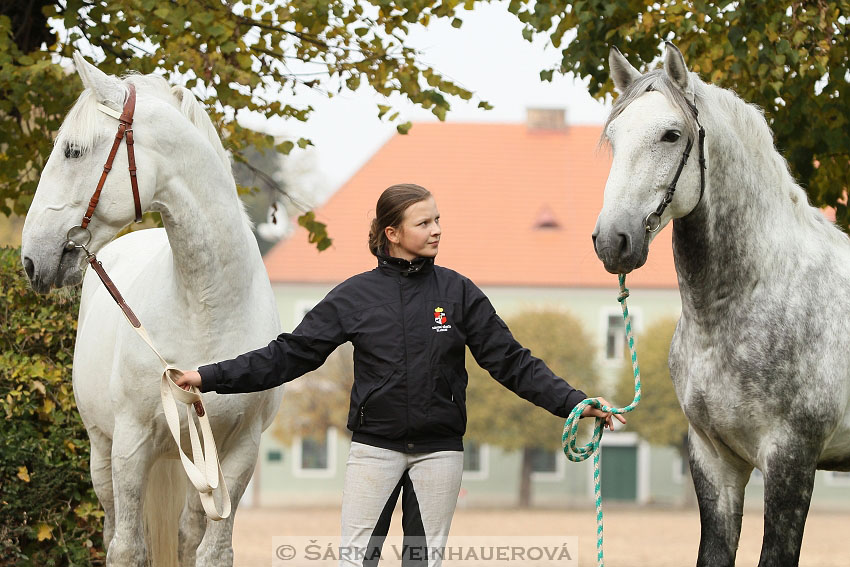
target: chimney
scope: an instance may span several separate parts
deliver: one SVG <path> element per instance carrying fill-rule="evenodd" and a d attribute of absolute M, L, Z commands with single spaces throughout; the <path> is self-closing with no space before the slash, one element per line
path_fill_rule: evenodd
<path fill-rule="evenodd" d="M 527 115 L 526 122 L 528 130 L 533 131 L 548 131 L 553 132 L 566 130 L 565 108 L 527 108 Z"/>

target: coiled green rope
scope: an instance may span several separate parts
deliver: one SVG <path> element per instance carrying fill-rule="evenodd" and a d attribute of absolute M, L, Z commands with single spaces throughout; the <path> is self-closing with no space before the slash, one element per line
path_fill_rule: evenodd
<path fill-rule="evenodd" d="M 586 399 L 576 405 L 565 422 L 562 438 L 563 449 L 566 456 L 571 462 L 581 462 L 593 455 L 594 459 L 594 483 L 597 517 L 597 567 L 604 567 L 603 548 L 603 522 L 600 469 L 600 443 L 603 433 L 604 419 L 596 417 L 593 435 L 589 443 L 581 447 L 576 447 L 577 433 L 581 415 L 587 406 L 592 406 L 603 411 L 615 414 L 622 414 L 630 412 L 637 406 L 641 398 L 641 386 L 640 373 L 629 311 L 626 301 L 630 291 L 625 287 L 625 274 L 619 274 L 620 293 L 618 299 L 622 308 L 626 335 L 630 351 L 635 383 L 635 393 L 633 401 L 628 406 L 621 408 L 616 408 L 605 406 L 595 399 Z"/>

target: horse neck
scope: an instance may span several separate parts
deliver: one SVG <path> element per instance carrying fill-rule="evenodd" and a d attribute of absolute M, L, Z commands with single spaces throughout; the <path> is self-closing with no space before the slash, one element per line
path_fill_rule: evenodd
<path fill-rule="evenodd" d="M 166 181 L 156 192 L 153 208 L 161 213 L 173 256 L 177 284 L 192 301 L 199 301 L 209 308 L 223 307 L 230 309 L 251 295 L 250 283 L 258 270 L 262 270 L 262 262 L 253 236 L 238 198 L 232 176 L 215 154 L 210 151 L 186 161 L 187 167 L 169 168 L 171 175 L 162 176 Z"/>
<path fill-rule="evenodd" d="M 787 185 L 791 181 L 786 171 L 779 169 L 774 156 L 740 143 L 733 135 L 725 140 L 723 135 L 717 135 L 723 127 L 718 122 L 712 127 L 717 129 L 713 137 L 710 127 L 705 128 L 715 142 L 709 144 L 708 183 L 703 200 L 691 214 L 674 221 L 673 247 L 684 310 L 694 315 L 722 312 L 737 304 L 735 299 L 752 293 L 753 289 L 786 270 L 793 269 L 793 256 L 789 254 L 788 239 L 793 236 L 798 227 Z"/>

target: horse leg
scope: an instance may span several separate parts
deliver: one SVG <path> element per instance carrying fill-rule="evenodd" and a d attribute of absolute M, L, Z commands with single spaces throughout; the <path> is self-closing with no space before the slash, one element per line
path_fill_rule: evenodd
<path fill-rule="evenodd" d="M 734 567 L 741 526 L 744 489 L 753 468 L 740 459 L 720 443 L 714 442 L 691 426 L 689 432 L 689 453 L 690 467 L 700 512 L 701 534 L 697 563 L 697 567 Z"/>
<path fill-rule="evenodd" d="M 791 449 L 775 454 L 768 460 L 764 474 L 765 496 L 764 529 L 763 542 L 759 566 L 794 566 L 798 565 L 805 523 L 812 493 L 816 468 L 816 455 L 807 454 L 815 444 L 809 445 L 800 442 L 795 449 L 792 441 L 782 446 Z"/>
<path fill-rule="evenodd" d="M 112 480 L 111 451 L 111 440 L 99 431 L 93 429 L 88 432 L 90 441 L 90 470 L 93 487 L 104 512 L 103 539 L 104 549 L 108 549 L 114 533 L 114 525 L 115 511 Z"/>
<path fill-rule="evenodd" d="M 184 507 L 180 517 L 179 538 L 179 564 L 184 567 L 194 567 L 196 563 L 196 555 L 198 547 L 204 536 L 207 523 L 205 513 L 198 495 L 193 486 L 189 483 Z"/>
<path fill-rule="evenodd" d="M 112 479 L 115 507 L 115 531 L 107 553 L 107 566 L 124 567 L 144 567 L 147 562 L 147 554 L 144 537 L 143 516 L 144 491 L 149 473 L 154 460 L 150 436 L 150 428 L 129 422 L 116 420 L 112 446 Z"/>
<path fill-rule="evenodd" d="M 230 493 L 232 511 L 229 517 L 219 521 L 208 521 L 206 527 L 206 532 L 197 552 L 197 567 L 233 567 L 232 533 L 234 519 L 238 504 L 254 471 L 258 453 L 259 431 L 255 434 L 247 433 L 235 438 L 228 440 L 226 452 L 222 452 L 222 472 Z"/>

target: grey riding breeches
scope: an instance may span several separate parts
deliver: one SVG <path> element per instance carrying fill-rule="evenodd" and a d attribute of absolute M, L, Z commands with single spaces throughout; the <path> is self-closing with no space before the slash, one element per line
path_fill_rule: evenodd
<path fill-rule="evenodd" d="M 463 451 L 442 451 L 427 453 L 408 454 L 354 442 L 350 449 L 344 484 L 342 510 L 341 551 L 340 567 L 374 567 L 378 565 L 382 548 L 399 495 L 402 495 L 402 522 L 404 537 L 402 563 L 403 567 L 439 567 L 441 563 L 440 553 L 432 553 L 445 545 L 461 485 L 463 465 Z"/>

